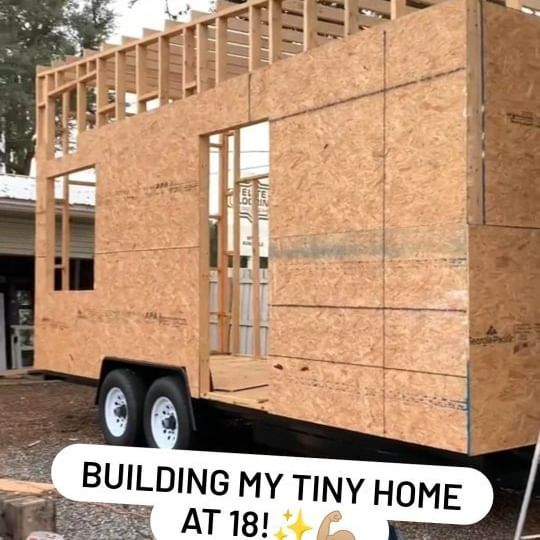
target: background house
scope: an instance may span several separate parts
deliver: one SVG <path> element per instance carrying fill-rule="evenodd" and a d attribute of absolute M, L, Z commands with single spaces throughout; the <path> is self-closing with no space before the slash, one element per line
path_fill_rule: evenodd
<path fill-rule="evenodd" d="M 30 177 L 0 174 L 0 369 L 25 367 L 31 365 L 33 361 L 34 278 L 35 228 L 35 202 L 36 180 Z M 94 221 L 94 206 L 95 202 L 93 193 L 84 188 L 73 188 L 70 193 L 70 223 L 71 227 L 70 258 L 70 279 L 77 289 L 86 288 L 93 283 Z M 57 254 L 60 254 L 60 234 L 57 234 Z M 58 206 L 57 231 L 60 226 L 60 206 Z"/>

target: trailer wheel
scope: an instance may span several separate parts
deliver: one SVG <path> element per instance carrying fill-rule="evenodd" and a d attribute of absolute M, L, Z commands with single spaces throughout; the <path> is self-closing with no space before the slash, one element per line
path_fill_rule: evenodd
<path fill-rule="evenodd" d="M 106 441 L 110 444 L 115 445 L 132 446 L 140 442 L 142 434 L 142 427 L 143 407 L 146 388 L 140 376 L 130 369 L 115 369 L 107 374 L 103 381 L 99 396 L 99 422 Z"/>
<path fill-rule="evenodd" d="M 178 378 L 174 376 L 166 376 L 156 380 L 151 386 L 146 396 L 144 410 L 144 430 L 148 446 L 155 448 L 170 449 L 187 449 L 191 446 L 193 435 L 193 428 L 189 411 L 188 396 Z"/>

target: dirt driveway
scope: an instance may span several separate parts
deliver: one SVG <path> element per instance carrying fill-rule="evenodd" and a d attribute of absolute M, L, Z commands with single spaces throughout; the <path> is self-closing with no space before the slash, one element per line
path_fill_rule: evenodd
<path fill-rule="evenodd" d="M 104 443 L 97 425 L 97 412 L 94 402 L 95 389 L 59 381 L 45 382 L 23 380 L 0 380 L 0 477 L 46 482 L 50 482 L 50 466 L 55 455 L 66 445 L 77 442 L 92 443 Z M 68 501 L 58 496 L 58 532 L 65 535 L 66 540 L 137 540 L 143 538 L 153 538 L 149 525 L 150 509 L 130 506 L 78 503 Z M 511 540 L 522 493 L 497 488 L 495 507 L 486 519 L 472 527 L 456 527 L 422 524 L 402 524 L 401 528 L 408 540 Z M 530 515 L 529 526 L 530 531 L 540 533 L 540 500 L 536 498 Z M 258 448 L 235 436 L 229 438 L 242 445 L 240 451 L 258 453 Z M 218 442 L 210 438 L 204 443 L 206 449 L 216 449 Z M 225 450 L 239 450 L 232 445 Z"/>

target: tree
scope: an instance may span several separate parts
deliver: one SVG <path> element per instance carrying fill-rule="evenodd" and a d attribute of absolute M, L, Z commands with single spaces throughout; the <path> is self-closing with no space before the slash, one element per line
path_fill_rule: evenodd
<path fill-rule="evenodd" d="M 68 54 L 81 54 L 83 49 L 95 47 L 113 32 L 115 15 L 110 6 L 112 0 L 0 0 L 0 142 L 0 162 L 4 163 L 7 173 L 28 174 L 34 153 L 35 113 L 35 65 L 45 65 Z"/>
<path fill-rule="evenodd" d="M 189 0 L 163 0 L 163 6 L 166 18 L 173 20 L 177 20 L 181 17 L 186 15 L 190 12 L 191 8 Z M 132 7 L 140 1 L 151 1 L 149 0 L 129 0 L 129 6 Z M 210 0 L 211 4 L 216 0 Z"/>

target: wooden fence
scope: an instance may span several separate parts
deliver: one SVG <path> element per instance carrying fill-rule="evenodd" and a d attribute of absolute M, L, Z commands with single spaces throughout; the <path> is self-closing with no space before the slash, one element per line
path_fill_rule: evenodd
<path fill-rule="evenodd" d="M 253 313 L 251 312 L 253 279 L 252 270 L 244 268 L 240 270 L 240 331 L 239 354 L 253 354 Z M 268 306 L 269 302 L 268 269 L 260 269 L 260 339 L 262 356 L 267 355 L 268 347 Z M 217 270 L 211 270 L 210 275 L 210 351 L 216 351 L 218 347 L 218 320 L 217 316 L 218 302 Z M 231 288 L 233 279 L 232 269 L 229 269 L 228 281 Z M 229 320 L 229 342 L 230 344 L 231 324 Z M 233 306 L 229 306 L 230 313 Z M 232 294 L 228 297 L 232 299 Z"/>

